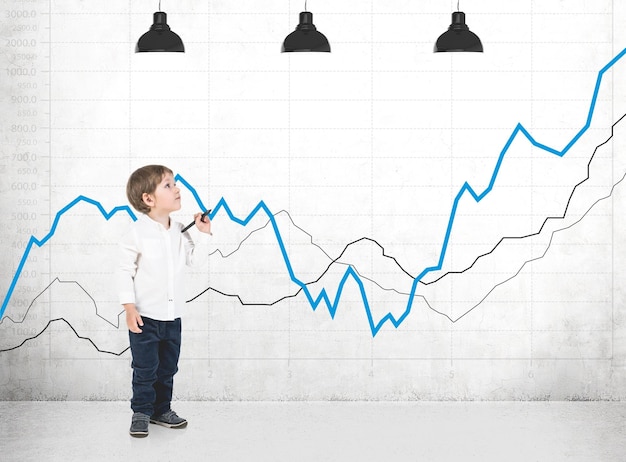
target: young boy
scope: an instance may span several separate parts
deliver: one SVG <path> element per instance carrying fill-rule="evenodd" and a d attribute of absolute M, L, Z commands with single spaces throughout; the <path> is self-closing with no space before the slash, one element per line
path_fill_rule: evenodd
<path fill-rule="evenodd" d="M 158 165 L 147 165 L 133 172 L 128 180 L 126 192 L 129 202 L 140 214 L 121 241 L 117 280 L 120 303 L 124 306 L 129 333 L 133 372 L 131 408 L 133 413 L 129 434 L 135 437 L 147 437 L 149 422 L 172 428 L 184 428 L 188 422 L 176 414 L 170 407 L 173 385 L 173 376 L 177 371 L 181 340 L 181 317 L 185 304 L 185 296 L 183 288 L 183 273 L 186 265 L 192 265 L 207 256 L 208 237 L 211 233 L 211 224 L 208 217 L 202 219 L 200 212 L 194 215 L 195 225 L 201 233 L 197 242 L 193 241 L 188 231 L 182 233 L 183 225 L 170 219 L 169 214 L 181 208 L 180 190 L 174 180 L 173 173 L 169 168 Z"/>

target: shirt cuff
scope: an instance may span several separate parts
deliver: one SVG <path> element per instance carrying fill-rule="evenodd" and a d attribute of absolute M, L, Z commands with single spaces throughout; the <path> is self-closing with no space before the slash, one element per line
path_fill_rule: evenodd
<path fill-rule="evenodd" d="M 135 296 L 134 292 L 120 292 L 119 295 L 119 301 L 122 305 L 130 303 L 135 303 Z"/>

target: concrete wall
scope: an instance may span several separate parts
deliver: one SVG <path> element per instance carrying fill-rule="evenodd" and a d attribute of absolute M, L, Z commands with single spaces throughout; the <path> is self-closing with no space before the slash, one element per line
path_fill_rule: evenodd
<path fill-rule="evenodd" d="M 134 53 L 135 40 L 149 28 L 157 2 L 3 1 L 0 171 L 1 243 L 0 399 L 10 400 L 116 400 L 129 398 L 131 369 L 125 320 L 117 301 L 112 279 L 117 241 L 130 222 L 124 190 L 129 173 L 143 164 L 164 163 L 181 176 L 183 207 L 173 218 L 186 223 L 202 204 L 215 210 L 210 253 L 204 266 L 190 270 L 177 398 L 195 400 L 617 400 L 624 395 L 626 355 L 624 285 L 626 251 L 623 179 L 626 169 L 625 97 L 626 39 L 619 23 L 626 7 L 613 1 L 582 2 L 540 1 L 461 3 L 469 27 L 482 39 L 485 53 L 432 53 L 434 40 L 447 29 L 456 2 L 365 1 L 307 2 L 317 28 L 329 38 L 332 53 L 280 53 L 281 40 L 296 27 L 302 2 L 282 0 L 162 3 L 170 26 L 185 41 L 185 54 Z"/>

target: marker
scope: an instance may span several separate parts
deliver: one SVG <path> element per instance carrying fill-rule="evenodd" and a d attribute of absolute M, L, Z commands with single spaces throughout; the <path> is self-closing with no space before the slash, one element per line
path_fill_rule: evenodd
<path fill-rule="evenodd" d="M 189 224 L 181 230 L 181 233 L 183 233 L 189 229 L 195 224 L 195 220 Z M 204 221 L 204 218 L 213 210 L 211 209 L 206 210 L 201 216 L 201 221 Z"/>

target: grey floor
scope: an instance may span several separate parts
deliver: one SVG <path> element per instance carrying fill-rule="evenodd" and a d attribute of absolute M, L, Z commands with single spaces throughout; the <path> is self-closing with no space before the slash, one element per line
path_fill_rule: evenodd
<path fill-rule="evenodd" d="M 175 402 L 174 410 L 189 420 L 188 428 L 175 430 L 151 425 L 148 438 L 138 439 L 128 436 L 131 413 L 126 402 L 0 402 L 0 459 L 4 461 L 118 461 L 205 461 L 550 461 L 626 461 L 626 404 L 614 402 L 350 402 Z"/>

